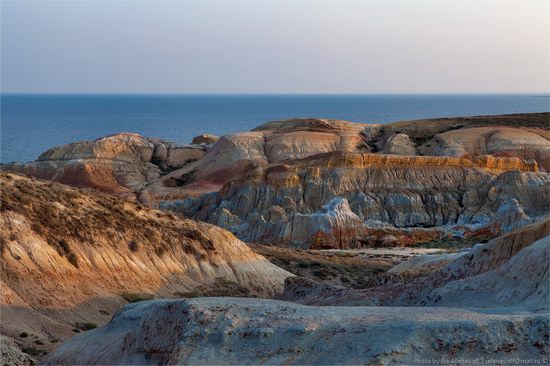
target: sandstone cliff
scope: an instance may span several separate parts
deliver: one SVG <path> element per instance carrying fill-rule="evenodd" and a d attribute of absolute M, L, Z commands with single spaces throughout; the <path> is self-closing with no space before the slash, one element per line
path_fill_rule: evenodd
<path fill-rule="evenodd" d="M 20 176 L 3 174 L 0 178 L 2 189 L 2 215 L 0 221 L 2 295 L 1 299 L 2 333 L 32 347 L 34 339 L 18 337 L 22 331 L 37 337 L 45 350 L 53 347 L 55 342 L 73 335 L 78 323 L 104 323 L 123 303 L 140 298 L 184 296 L 201 286 L 218 287 L 233 286 L 249 296 L 270 297 L 282 292 L 284 279 L 291 274 L 271 264 L 263 257 L 256 254 L 231 234 L 216 227 L 143 207 L 106 194 L 79 191 L 56 183 L 35 181 Z"/>
<path fill-rule="evenodd" d="M 439 229 L 440 235 L 472 231 L 481 226 L 489 226 L 495 235 L 502 231 L 501 226 L 491 224 L 515 208 L 505 203 L 513 199 L 525 216 L 525 220 L 545 214 L 550 203 L 548 192 L 550 178 L 549 174 L 530 172 L 536 168 L 517 158 L 505 158 L 501 164 L 495 164 L 495 158 L 478 159 L 474 161 L 465 158 L 381 155 L 358 153 L 332 152 L 299 159 L 288 160 L 282 163 L 251 167 L 249 171 L 230 181 L 215 195 L 208 195 L 192 200 L 165 202 L 161 206 L 226 228 L 244 240 L 254 242 L 275 242 L 317 248 L 335 247 L 343 248 L 361 245 L 376 245 L 368 238 L 373 228 L 371 222 L 388 223 L 398 228 L 430 227 Z"/>

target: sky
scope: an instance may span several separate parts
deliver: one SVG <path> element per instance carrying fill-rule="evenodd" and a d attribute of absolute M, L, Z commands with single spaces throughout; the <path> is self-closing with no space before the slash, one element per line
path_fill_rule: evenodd
<path fill-rule="evenodd" d="M 448 93 L 550 93 L 550 0 L 454 0 L 312 1 L 99 1 L 49 1 L 1 0 L 1 92 L 6 93 L 97 93 L 266 94 Z"/>

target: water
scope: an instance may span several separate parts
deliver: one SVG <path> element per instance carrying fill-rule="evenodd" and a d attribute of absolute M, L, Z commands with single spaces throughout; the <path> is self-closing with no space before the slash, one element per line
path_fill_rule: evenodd
<path fill-rule="evenodd" d="M 482 115 L 550 111 L 548 96 L 532 95 L 319 95 L 261 95 L 255 96 L 201 95 L 1 95 L 1 162 L 34 160 L 39 154 L 51 147 L 76 141 L 93 139 L 118 132 L 134 132 L 150 137 L 156 137 L 184 143 L 190 142 L 193 137 L 202 133 L 221 135 L 233 132 L 249 130 L 267 121 L 297 117 L 313 117 L 343 119 L 356 122 L 383 123 L 400 120 L 440 117 Z"/>

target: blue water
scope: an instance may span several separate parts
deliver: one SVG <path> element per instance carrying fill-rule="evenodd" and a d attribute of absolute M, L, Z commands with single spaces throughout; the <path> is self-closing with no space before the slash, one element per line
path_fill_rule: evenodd
<path fill-rule="evenodd" d="M 193 137 L 202 133 L 221 135 L 233 132 L 248 130 L 267 121 L 297 117 L 314 117 L 343 119 L 357 122 L 382 123 L 400 120 L 440 117 L 482 115 L 550 111 L 549 96 L 531 95 L 317 95 L 260 95 L 256 96 L 202 95 L 193 96 L 189 95 L 1 95 L 1 162 L 34 160 L 39 154 L 53 146 L 81 140 L 89 140 L 119 132 L 134 132 L 151 137 L 157 137 L 184 143 L 190 142 Z"/>

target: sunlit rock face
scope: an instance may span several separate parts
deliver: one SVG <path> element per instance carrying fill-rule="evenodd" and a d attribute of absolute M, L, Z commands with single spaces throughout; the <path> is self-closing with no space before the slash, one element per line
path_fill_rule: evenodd
<path fill-rule="evenodd" d="M 32 176 L 78 187 L 91 188 L 106 192 L 118 194 L 130 197 L 158 179 L 164 172 L 176 169 L 192 162 L 203 158 L 206 153 L 204 146 L 186 145 L 177 144 L 157 139 L 145 138 L 137 134 L 121 133 L 91 141 L 77 142 L 53 148 L 40 155 L 36 161 L 23 164 L 14 163 L 3 165 L 1 170 Z"/>
<path fill-rule="evenodd" d="M 533 114 L 441 119 L 401 122 L 384 125 L 351 123 L 346 121 L 313 118 L 268 122 L 249 132 L 236 133 L 220 137 L 198 136 L 193 145 L 182 145 L 131 134 L 120 134 L 89 142 L 82 142 L 51 149 L 33 163 L 2 166 L 3 170 L 23 173 L 80 187 L 88 187 L 122 195 L 156 207 L 178 211 L 192 217 L 229 229 L 242 239 L 257 242 L 269 242 L 302 247 L 344 247 L 370 245 L 408 245 L 407 234 L 389 233 L 393 238 L 384 239 L 375 223 L 390 224 L 393 228 L 414 230 L 426 239 L 448 235 L 476 235 L 482 232 L 493 236 L 514 226 L 509 218 L 509 225 L 498 224 L 496 214 L 502 205 L 511 200 L 517 200 L 517 212 L 523 224 L 545 213 L 548 205 L 548 160 L 550 145 L 547 122 L 549 114 Z M 328 208 L 333 199 L 346 200 L 349 207 L 341 208 L 332 216 Z M 433 231 L 421 232 L 422 227 Z"/>
<path fill-rule="evenodd" d="M 125 294 L 153 297 L 177 297 L 203 286 L 211 289 L 230 286 L 249 296 L 270 297 L 282 293 L 285 278 L 292 275 L 257 254 L 232 234 L 218 227 L 201 222 L 197 222 L 136 204 L 112 195 L 95 192 L 78 190 L 56 183 L 33 180 L 16 175 L 0 174 L 2 197 L 0 224 L 1 254 L 2 265 L 0 269 L 0 307 L 2 314 L 2 334 L 23 341 L 18 335 L 23 331 L 41 338 L 62 340 L 74 335 L 75 322 L 105 323 L 113 312 L 126 302 Z"/>
<path fill-rule="evenodd" d="M 258 166 L 234 180 L 227 183 L 219 193 L 202 197 L 186 205 L 166 205 L 190 216 L 226 227 L 244 240 L 259 242 L 273 242 L 314 248 L 331 247 L 344 248 L 369 244 L 370 221 L 387 223 L 397 228 L 419 228 L 451 227 L 455 225 L 483 225 L 491 223 L 500 207 L 511 199 L 516 200 L 519 209 L 524 210 L 525 220 L 545 213 L 545 209 L 540 203 L 548 203 L 549 175 L 542 173 L 499 170 L 489 159 L 472 161 L 464 158 L 434 157 L 420 157 L 334 152 L 301 159 L 289 160 L 277 165 Z M 527 170 L 531 167 L 524 163 L 518 159 L 519 165 Z"/>
<path fill-rule="evenodd" d="M 526 160 L 533 159 L 537 161 L 541 170 L 548 172 L 550 168 L 550 147 L 548 139 L 548 134 L 543 131 L 519 129 L 508 127 L 481 127 L 475 128 L 455 130 L 438 134 L 419 148 L 420 153 L 427 155 L 468 157 L 470 158 L 484 155 L 488 155 L 504 157 L 508 156 L 513 157 L 519 157 Z"/>

